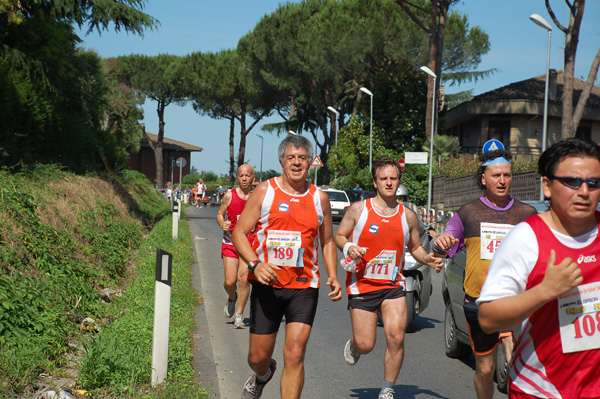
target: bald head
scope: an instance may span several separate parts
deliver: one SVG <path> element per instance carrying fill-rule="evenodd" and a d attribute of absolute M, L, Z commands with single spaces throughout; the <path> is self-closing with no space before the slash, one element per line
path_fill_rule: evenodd
<path fill-rule="evenodd" d="M 254 178 L 254 172 L 253 167 L 247 164 L 243 164 L 238 168 L 237 173 L 237 177 L 238 183 L 240 188 L 245 191 L 251 189 Z"/>

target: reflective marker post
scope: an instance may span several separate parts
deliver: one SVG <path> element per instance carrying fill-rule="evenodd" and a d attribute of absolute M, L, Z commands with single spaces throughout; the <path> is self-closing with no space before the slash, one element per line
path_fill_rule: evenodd
<path fill-rule="evenodd" d="M 167 375 L 169 335 L 170 308 L 171 292 L 172 262 L 172 254 L 158 248 L 156 262 L 155 287 L 154 312 L 152 358 L 151 385 L 154 386 L 163 383 Z"/>
<path fill-rule="evenodd" d="M 175 240 L 178 238 L 178 231 L 179 211 L 179 204 L 178 200 L 173 202 L 172 217 L 172 239 Z"/>

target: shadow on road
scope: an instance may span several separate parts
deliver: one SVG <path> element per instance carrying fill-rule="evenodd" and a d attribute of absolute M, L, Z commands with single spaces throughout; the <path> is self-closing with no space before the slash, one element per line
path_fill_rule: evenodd
<path fill-rule="evenodd" d="M 420 395 L 424 395 L 429 398 L 451 399 L 449 398 L 451 397 L 442 395 L 427 389 L 423 389 L 413 385 L 395 385 L 394 388 L 396 396 L 406 399 L 413 399 Z M 365 388 L 361 389 L 351 389 L 352 392 L 349 398 L 368 399 L 372 399 L 377 398 L 381 388 Z"/>

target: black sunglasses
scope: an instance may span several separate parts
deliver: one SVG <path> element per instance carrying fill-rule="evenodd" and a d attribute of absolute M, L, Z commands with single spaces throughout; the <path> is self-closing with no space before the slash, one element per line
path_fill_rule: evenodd
<path fill-rule="evenodd" d="M 590 178 L 585 179 L 578 177 L 565 177 L 549 176 L 549 180 L 556 180 L 560 182 L 567 187 L 574 189 L 579 189 L 584 182 L 587 183 L 589 190 L 594 190 L 600 188 L 600 177 Z"/>

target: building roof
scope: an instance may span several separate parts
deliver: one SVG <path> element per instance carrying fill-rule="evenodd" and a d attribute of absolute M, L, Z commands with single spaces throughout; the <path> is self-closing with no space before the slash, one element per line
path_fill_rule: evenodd
<path fill-rule="evenodd" d="M 172 139 L 165 137 L 163 139 L 163 149 L 172 150 L 188 151 L 193 152 L 198 152 L 203 151 L 203 148 L 190 144 Z M 158 135 L 153 134 L 148 132 L 146 132 L 148 136 L 154 143 L 158 143 Z M 141 147 L 149 147 L 149 145 L 143 137 L 141 143 Z"/>
<path fill-rule="evenodd" d="M 536 77 L 510 84 L 474 97 L 471 101 L 493 101 L 520 100 L 543 101 L 545 90 L 545 75 L 541 75 Z M 563 93 L 564 85 L 564 75 L 563 71 L 556 71 L 556 91 L 555 95 L 549 94 L 549 102 L 560 104 Z M 600 107 L 600 87 L 594 85 L 587 103 L 587 107 Z M 576 104 L 585 85 L 585 81 L 575 78 L 574 81 L 574 91 L 573 93 L 575 105 Z"/>
<path fill-rule="evenodd" d="M 446 127 L 451 127 L 471 118 L 475 115 L 493 114 L 498 115 L 523 114 L 534 115 L 543 115 L 543 109 L 545 90 L 545 74 L 532 78 L 510 84 L 476 96 L 472 99 L 448 110 L 445 117 Z M 561 117 L 562 113 L 562 98 L 564 87 L 564 76 L 563 71 L 551 71 L 548 100 L 550 116 Z M 585 119 L 600 119 L 600 87 L 594 85 L 587 102 L 583 117 Z M 574 79 L 574 105 L 578 101 L 586 81 Z M 552 73 L 557 77 L 554 81 Z"/>

